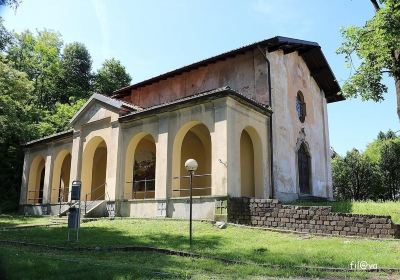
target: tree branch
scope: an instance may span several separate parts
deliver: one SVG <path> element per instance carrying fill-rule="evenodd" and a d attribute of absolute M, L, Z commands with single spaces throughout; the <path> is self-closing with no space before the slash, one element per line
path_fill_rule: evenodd
<path fill-rule="evenodd" d="M 376 12 L 380 10 L 380 9 L 379 5 L 376 0 L 370 0 L 376 11 Z"/>

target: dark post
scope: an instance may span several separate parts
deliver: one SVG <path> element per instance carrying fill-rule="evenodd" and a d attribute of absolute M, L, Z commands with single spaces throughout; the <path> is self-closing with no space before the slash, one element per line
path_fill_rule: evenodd
<path fill-rule="evenodd" d="M 189 171 L 190 175 L 189 181 L 190 185 L 190 190 L 189 188 L 190 196 L 190 207 L 189 212 L 190 218 L 190 248 L 192 248 L 192 185 L 193 175 L 194 171 Z"/>

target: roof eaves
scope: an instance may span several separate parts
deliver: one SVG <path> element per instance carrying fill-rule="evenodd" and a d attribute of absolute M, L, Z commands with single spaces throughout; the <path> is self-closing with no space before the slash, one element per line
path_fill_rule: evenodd
<path fill-rule="evenodd" d="M 37 144 L 48 142 L 52 140 L 57 140 L 66 138 L 74 136 L 73 135 L 73 130 L 69 130 L 61 132 L 60 132 L 37 139 L 27 142 L 22 146 L 27 147 L 29 147 L 34 145 Z"/>

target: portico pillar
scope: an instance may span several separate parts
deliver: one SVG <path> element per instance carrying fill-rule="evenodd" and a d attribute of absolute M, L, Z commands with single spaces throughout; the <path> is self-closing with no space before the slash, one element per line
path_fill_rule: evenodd
<path fill-rule="evenodd" d="M 211 180 L 212 190 L 211 195 L 227 195 L 228 191 L 228 167 L 230 163 L 228 161 L 228 137 L 227 116 L 226 103 L 222 103 L 220 104 L 216 103 L 214 111 L 214 131 L 210 132 L 212 149 L 211 156 L 212 163 L 211 170 L 212 175 Z"/>
<path fill-rule="evenodd" d="M 168 196 L 168 184 L 171 180 L 168 180 L 168 170 L 169 166 L 168 153 L 168 117 L 159 116 L 159 129 L 158 136 L 156 142 L 156 157 L 155 180 L 156 184 L 155 189 L 155 199 L 166 199 Z"/>
<path fill-rule="evenodd" d="M 27 195 L 29 174 L 30 164 L 30 149 L 26 149 L 25 152 L 23 168 L 22 180 L 21 184 L 20 201 L 19 203 L 20 205 L 27 204 Z"/>
<path fill-rule="evenodd" d="M 83 145 L 81 139 L 81 135 L 80 131 L 74 131 L 73 136 L 73 140 L 71 158 L 70 182 L 71 185 L 74 180 L 81 180 L 81 173 L 82 155 Z M 69 195 L 68 200 L 70 200 L 70 193 L 69 192 L 68 197 Z"/>
<path fill-rule="evenodd" d="M 107 173 L 106 184 L 106 190 L 105 199 L 108 199 L 115 202 L 118 193 L 122 192 L 123 185 L 121 184 L 118 185 L 117 182 L 119 167 L 119 158 L 125 156 L 120 149 L 120 127 L 118 121 L 111 122 L 111 127 L 110 142 L 107 147 L 107 168 L 106 175 Z"/>
<path fill-rule="evenodd" d="M 45 162 L 45 172 L 44 179 L 43 192 L 43 196 L 42 203 L 50 203 L 51 201 L 51 185 L 53 169 L 54 161 L 53 151 L 54 149 L 54 145 L 52 142 L 48 147 Z"/>

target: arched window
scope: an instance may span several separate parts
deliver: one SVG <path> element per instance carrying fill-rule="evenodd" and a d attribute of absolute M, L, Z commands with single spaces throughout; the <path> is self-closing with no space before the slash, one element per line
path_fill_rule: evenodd
<path fill-rule="evenodd" d="M 300 91 L 297 93 L 296 102 L 296 109 L 299 120 L 303 123 L 305 121 L 306 111 L 306 105 L 304 101 L 304 97 L 302 93 Z"/>

